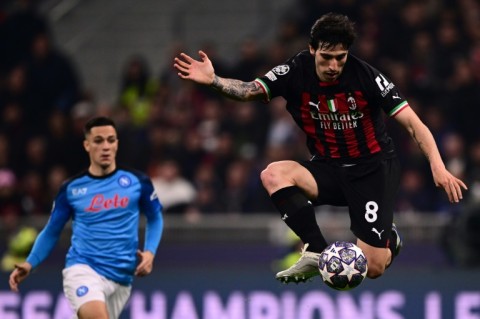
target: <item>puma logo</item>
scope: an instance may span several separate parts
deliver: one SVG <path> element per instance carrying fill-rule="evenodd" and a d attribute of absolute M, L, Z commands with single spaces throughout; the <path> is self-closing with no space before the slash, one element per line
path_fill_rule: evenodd
<path fill-rule="evenodd" d="M 316 107 L 316 108 L 319 112 L 320 102 L 316 103 L 309 101 L 309 105 Z"/>
<path fill-rule="evenodd" d="M 372 228 L 372 231 L 378 235 L 380 240 L 381 240 L 381 236 L 384 231 L 385 230 L 381 230 L 381 232 L 379 232 L 376 228 Z"/>

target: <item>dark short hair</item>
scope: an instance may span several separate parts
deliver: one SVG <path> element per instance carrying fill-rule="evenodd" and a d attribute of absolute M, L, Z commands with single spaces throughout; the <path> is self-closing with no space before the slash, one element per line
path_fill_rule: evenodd
<path fill-rule="evenodd" d="M 309 44 L 316 50 L 321 46 L 323 48 L 328 49 L 340 44 L 346 49 L 348 50 L 353 43 L 356 37 L 355 24 L 345 15 L 333 13 L 330 12 L 320 17 L 312 26 L 310 34 L 310 40 Z"/>
<path fill-rule="evenodd" d="M 114 121 L 107 117 L 101 116 L 99 117 L 95 117 L 88 120 L 84 126 L 84 134 L 85 136 L 90 133 L 92 128 L 94 127 L 105 126 L 112 126 L 116 131 L 116 126 Z"/>

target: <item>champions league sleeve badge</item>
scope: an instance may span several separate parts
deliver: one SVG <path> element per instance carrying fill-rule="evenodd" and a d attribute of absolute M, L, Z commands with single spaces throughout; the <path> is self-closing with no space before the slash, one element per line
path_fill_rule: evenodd
<path fill-rule="evenodd" d="M 288 65 L 278 65 L 272 69 L 273 73 L 274 73 L 280 76 L 287 74 L 289 72 L 290 68 Z"/>

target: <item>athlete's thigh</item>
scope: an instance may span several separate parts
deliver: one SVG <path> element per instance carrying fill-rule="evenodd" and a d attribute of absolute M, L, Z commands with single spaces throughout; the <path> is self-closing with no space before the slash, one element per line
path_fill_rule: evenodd
<path fill-rule="evenodd" d="M 119 317 L 115 317 L 109 316 L 105 302 L 96 300 L 92 300 L 83 304 L 79 309 L 77 313 L 78 318 L 81 319 L 106 319 L 117 318 Z"/>
<path fill-rule="evenodd" d="M 93 314 L 102 314 L 108 318 L 106 305 L 105 292 L 106 287 L 103 278 L 87 265 L 79 264 L 66 268 L 62 271 L 63 277 L 63 287 L 65 295 L 74 311 L 81 319 L 90 318 L 89 316 Z"/>
<path fill-rule="evenodd" d="M 108 311 L 110 315 L 110 318 L 118 318 L 123 310 L 130 296 L 131 290 L 131 286 L 125 286 L 111 282 L 114 286 L 114 292 L 107 297 L 107 305 Z"/>
<path fill-rule="evenodd" d="M 393 218 L 394 199 L 397 192 L 400 172 L 397 159 L 390 159 L 374 163 L 358 165 L 351 167 L 345 168 L 343 181 L 345 192 L 348 202 L 351 221 L 351 229 L 357 238 L 374 247 L 385 248 L 390 237 Z"/>
<path fill-rule="evenodd" d="M 323 205 L 346 206 L 347 202 L 337 175 L 337 168 L 333 165 L 319 161 L 300 161 L 299 163 L 308 171 L 313 178 L 315 183 L 314 186 L 316 189 L 314 194 L 313 192 L 314 205 Z"/>
<path fill-rule="evenodd" d="M 309 198 L 316 198 L 318 193 L 318 189 L 314 178 L 307 168 L 302 165 L 298 162 L 289 160 L 281 161 L 274 162 L 268 165 L 267 169 L 272 177 L 268 185 L 263 184 L 266 187 L 270 194 L 281 188 L 291 185 L 295 185 L 304 191 L 305 195 Z"/>

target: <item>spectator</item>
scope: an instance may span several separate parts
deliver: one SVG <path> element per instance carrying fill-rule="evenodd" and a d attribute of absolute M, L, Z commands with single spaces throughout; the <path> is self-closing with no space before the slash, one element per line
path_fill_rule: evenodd
<path fill-rule="evenodd" d="M 247 36 L 241 41 L 240 46 L 240 55 L 237 59 L 232 68 L 230 76 L 241 80 L 245 80 L 261 75 L 265 65 L 264 53 L 262 51 L 259 40 L 253 36 Z"/>
<path fill-rule="evenodd" d="M 251 168 L 247 160 L 235 160 L 228 165 L 225 178 L 225 184 L 219 197 L 222 203 L 222 212 L 229 213 L 243 213 L 250 212 L 255 205 L 255 195 L 256 191 L 250 188 L 251 184 L 250 179 L 253 177 Z"/>
<path fill-rule="evenodd" d="M 39 14 L 36 8 L 37 1 L 33 0 L 16 0 L 14 3 L 14 8 L 7 14 L 3 23 L 0 20 L 0 72 L 6 71 L 12 66 L 16 66 L 22 63 L 28 59 L 30 55 L 30 49 L 36 35 L 48 31 L 48 24 L 43 16 Z"/>
<path fill-rule="evenodd" d="M 198 166 L 193 179 L 194 185 L 197 190 L 197 198 L 195 201 L 195 208 L 201 213 L 222 213 L 222 207 L 219 199 L 220 197 L 220 191 L 223 187 L 222 183 L 219 178 L 217 173 L 215 164 L 211 162 L 204 162 Z"/>
<path fill-rule="evenodd" d="M 45 179 L 43 175 L 39 172 L 34 170 L 30 170 L 23 175 L 21 182 L 21 191 L 22 197 L 21 201 L 23 210 L 24 210 L 26 215 L 33 216 L 44 216 L 49 214 L 51 207 L 51 198 L 49 198 L 47 193 Z"/>
<path fill-rule="evenodd" d="M 75 161 L 72 160 L 72 153 L 79 153 L 79 151 L 71 150 L 71 152 L 65 152 L 66 149 L 71 149 L 73 144 L 74 146 L 76 141 L 71 130 L 72 125 L 69 117 L 58 110 L 53 111 L 48 120 L 46 138 L 48 142 L 47 148 L 48 166 L 53 168 L 58 165 L 64 165 L 69 175 L 74 173 L 80 164 L 78 164 L 79 160 Z"/>
<path fill-rule="evenodd" d="M 9 235 L 15 232 L 17 228 L 19 220 L 24 214 L 21 204 L 21 198 L 19 193 L 17 177 L 12 170 L 5 168 L 0 168 L 0 218 L 2 230 Z"/>
<path fill-rule="evenodd" d="M 257 158 L 261 152 L 260 150 L 264 149 L 266 136 L 270 120 L 270 118 L 266 119 L 261 117 L 258 111 L 258 105 L 254 102 L 243 103 L 239 102 L 233 102 L 231 106 L 227 108 L 231 113 L 227 122 L 224 126 L 224 130 L 229 132 L 233 140 L 235 153 L 244 158 Z M 263 108 L 268 110 L 268 108 L 264 107 Z"/>
<path fill-rule="evenodd" d="M 65 55 L 53 46 L 51 36 L 46 32 L 36 34 L 33 41 L 32 48 L 32 53 L 27 65 L 28 91 L 32 102 L 27 105 L 26 113 L 29 125 L 38 128 L 39 132 L 45 132 L 46 127 L 41 124 L 47 123 L 49 117 L 54 110 L 58 110 L 68 115 L 72 108 L 78 100 L 80 96 L 80 86 L 76 71 L 71 60 Z"/>
<path fill-rule="evenodd" d="M 50 201 L 54 201 L 55 196 L 64 182 L 69 178 L 67 177 L 72 176 L 64 165 L 59 164 L 53 166 L 49 171 L 47 176 L 46 187 L 46 196 Z"/>
<path fill-rule="evenodd" d="M 403 213 L 408 213 L 412 212 L 417 213 L 423 213 L 421 212 L 429 213 L 433 212 L 437 208 L 435 205 L 435 198 L 431 189 L 425 180 L 425 176 L 420 170 L 412 168 L 408 168 L 404 170 L 399 189 L 399 193 L 396 205 L 396 210 Z"/>
<path fill-rule="evenodd" d="M 150 68 L 146 60 L 142 55 L 138 54 L 129 58 L 125 64 L 121 80 L 121 84 L 119 96 L 119 103 L 121 107 L 126 109 L 128 113 L 133 125 L 137 127 L 143 127 L 147 124 L 152 107 L 158 88 L 158 84 L 151 76 Z"/>
<path fill-rule="evenodd" d="M 166 213 L 185 213 L 196 197 L 196 191 L 192 183 L 183 177 L 178 164 L 172 160 L 165 160 L 155 164 L 151 169 L 151 177 L 154 188 L 160 199 L 163 205 L 164 211 Z"/>

